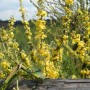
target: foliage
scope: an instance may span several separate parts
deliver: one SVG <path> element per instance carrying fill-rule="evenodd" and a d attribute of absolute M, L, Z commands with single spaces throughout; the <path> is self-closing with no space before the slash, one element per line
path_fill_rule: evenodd
<path fill-rule="evenodd" d="M 85 9 L 78 8 L 76 12 L 72 11 L 71 7 L 73 4 L 73 0 L 69 0 L 71 1 L 71 3 L 67 3 L 70 1 L 68 0 L 65 0 L 66 4 L 65 8 L 64 6 L 65 15 L 58 19 L 59 22 L 55 22 L 57 23 L 51 21 L 52 25 L 47 27 L 45 19 L 48 13 L 41 8 L 38 9 L 37 16 L 37 20 L 33 23 L 35 23 L 35 27 L 34 28 L 30 28 L 29 22 L 25 19 L 26 14 L 25 10 L 22 4 L 22 0 L 20 0 L 20 11 L 22 15 L 22 19 L 23 27 L 18 27 L 18 31 L 17 28 L 14 28 L 14 24 L 15 20 L 12 16 L 8 24 L 9 28 L 7 29 L 1 28 L 0 37 L 0 78 L 5 80 L 4 81 L 4 82 L 0 89 L 5 90 L 10 86 L 14 79 L 17 81 L 17 85 L 16 89 L 19 90 L 18 84 L 18 80 L 21 79 L 35 79 L 40 81 L 41 79 L 50 78 L 54 79 L 57 78 L 63 78 L 61 79 L 70 78 L 74 79 L 83 78 L 90 78 L 90 13 Z M 41 3 L 43 6 L 43 0 L 39 0 L 38 3 Z M 22 30 L 23 34 L 17 32 L 21 32 L 19 30 Z M 22 41 L 19 39 L 20 37 Z M 24 49 L 24 45 L 26 45 L 25 47 Z"/>
<path fill-rule="evenodd" d="M 30 0 L 31 4 L 32 2 L 34 6 L 39 9 L 41 8 L 46 11 L 47 11 L 48 15 L 48 16 L 51 20 L 52 18 L 57 19 L 64 15 L 65 15 L 65 10 L 63 9 L 67 6 L 70 6 L 70 9 L 75 12 L 75 10 L 76 12 L 78 8 L 81 8 L 81 10 L 90 8 L 87 6 L 90 6 L 90 0 L 39 0 L 41 1 L 37 0 Z M 44 2 L 43 3 L 43 4 L 40 3 Z"/>

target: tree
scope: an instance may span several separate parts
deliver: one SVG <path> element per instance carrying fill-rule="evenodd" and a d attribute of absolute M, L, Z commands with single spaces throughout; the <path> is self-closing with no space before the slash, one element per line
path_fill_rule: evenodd
<path fill-rule="evenodd" d="M 34 6 L 38 9 L 42 8 L 43 10 L 47 11 L 48 15 L 49 18 L 53 17 L 54 18 L 58 18 L 62 16 L 63 15 L 65 15 L 65 12 L 64 7 L 68 6 L 68 7 L 72 9 L 74 12 L 77 11 L 78 8 L 81 8 L 81 10 L 84 10 L 89 8 L 90 0 L 30 0 L 31 4 L 32 2 Z M 69 6 L 69 5 L 71 1 L 72 6 L 71 4 L 70 7 Z M 41 4 L 42 1 L 44 4 Z M 72 3 L 73 1 L 73 5 Z"/>

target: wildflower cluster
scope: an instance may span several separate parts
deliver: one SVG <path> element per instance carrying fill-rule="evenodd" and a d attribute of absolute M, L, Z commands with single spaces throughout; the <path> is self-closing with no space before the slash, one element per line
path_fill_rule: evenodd
<path fill-rule="evenodd" d="M 76 21 L 78 22 L 74 22 L 75 27 L 73 28 L 72 37 L 72 43 L 74 47 L 74 51 L 79 55 L 79 57 L 83 64 L 85 64 L 85 67 L 83 68 L 87 68 L 90 67 L 86 64 L 90 61 L 90 54 L 89 56 L 90 52 L 89 53 L 90 45 L 90 32 L 89 34 L 90 30 L 90 24 L 89 26 L 90 23 L 89 12 L 84 10 L 82 11 L 79 9 L 78 8 L 76 15 L 74 19 L 78 20 Z M 81 21 L 78 21 L 79 20 Z"/>
<path fill-rule="evenodd" d="M 25 51 L 21 51 L 20 53 L 21 53 L 22 62 L 24 62 L 26 66 L 31 67 L 29 58 L 25 53 Z"/>
<path fill-rule="evenodd" d="M 49 45 L 44 41 L 47 36 L 45 33 L 46 31 L 46 20 L 45 22 L 44 17 L 48 16 L 47 15 L 47 12 L 41 9 L 39 9 L 37 13 L 38 19 L 36 22 L 36 36 L 35 37 L 36 45 L 33 49 L 31 53 L 32 59 L 33 60 L 35 61 L 38 66 L 42 67 L 42 71 L 46 78 L 58 78 L 59 74 L 58 71 L 55 66 L 53 61 L 51 60 L 52 56 L 51 58 L 51 53 Z"/>
<path fill-rule="evenodd" d="M 68 5 L 73 5 L 74 1 L 75 0 L 65 0 L 65 3 Z"/>
<path fill-rule="evenodd" d="M 5 78 L 11 71 L 13 66 L 15 65 L 14 60 L 18 60 L 16 59 L 17 57 L 16 56 L 16 52 L 18 56 L 19 46 L 18 48 L 19 45 L 18 44 L 14 39 L 14 32 L 13 34 L 14 26 L 14 19 L 12 16 L 9 22 L 9 28 L 10 29 L 6 30 L 3 28 L 0 29 L 1 30 L 0 37 L 0 41 L 1 39 L 0 44 L 0 49 L 1 47 L 0 52 L 0 69 L 1 67 L 0 74 L 0 78 Z"/>
<path fill-rule="evenodd" d="M 0 78 L 4 78 L 7 81 L 15 75 L 20 75 L 24 78 L 34 79 L 40 77 L 41 77 L 41 75 L 37 75 L 37 71 L 41 72 L 43 76 L 43 78 L 70 78 L 74 79 L 79 78 L 90 78 L 90 13 L 86 10 L 81 10 L 79 7 L 77 11 L 73 12 L 70 7 L 74 4 L 74 0 L 65 0 L 66 5 L 64 7 L 64 11 L 65 13 L 66 14 L 61 17 L 60 18 L 60 23 L 59 27 L 52 35 L 53 41 L 50 41 L 48 44 L 48 38 L 50 34 L 46 34 L 48 33 L 48 28 L 46 27 L 47 23 L 45 19 L 46 15 L 47 17 L 47 12 L 45 11 L 41 8 L 38 9 L 37 14 L 37 19 L 35 23 L 35 27 L 36 27 L 34 35 L 31 31 L 32 31 L 29 25 L 30 24 L 26 19 L 26 11 L 23 6 L 22 4 L 22 0 L 18 0 L 20 1 L 20 10 L 22 17 L 22 21 L 25 31 L 26 39 L 27 37 L 28 46 L 27 48 L 29 49 L 28 52 L 21 48 L 15 38 L 14 33 L 15 28 L 14 27 L 14 23 L 15 21 L 13 17 L 9 20 L 9 25 L 8 23 L 9 28 L 6 29 L 2 28 L 4 27 L 0 28 Z M 38 0 L 38 3 L 43 4 L 44 4 L 44 1 L 42 0 Z M 5 87 L 6 89 L 6 86 L 2 86 Z M 34 74 L 33 72 L 34 70 Z M 7 78 L 8 76 L 8 80 Z"/>
<path fill-rule="evenodd" d="M 26 36 L 27 39 L 29 44 L 30 44 L 32 35 L 29 25 L 29 23 L 26 19 L 25 16 L 26 18 L 26 13 L 25 15 L 26 11 L 24 7 L 23 8 L 22 0 L 20 0 L 20 11 L 22 15 L 22 22 L 24 26 L 25 30 Z"/>

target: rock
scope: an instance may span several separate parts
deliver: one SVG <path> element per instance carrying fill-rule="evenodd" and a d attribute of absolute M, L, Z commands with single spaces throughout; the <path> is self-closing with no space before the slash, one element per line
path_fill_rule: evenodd
<path fill-rule="evenodd" d="M 45 81 L 44 79 L 42 83 L 39 83 L 33 80 L 23 80 L 19 81 L 19 90 L 90 90 L 90 79 L 83 79 L 79 80 L 81 79 L 77 80 L 68 80 L 54 79 L 45 79 Z M 16 86 L 16 83 L 12 85 L 8 90 L 12 90 L 12 88 Z"/>

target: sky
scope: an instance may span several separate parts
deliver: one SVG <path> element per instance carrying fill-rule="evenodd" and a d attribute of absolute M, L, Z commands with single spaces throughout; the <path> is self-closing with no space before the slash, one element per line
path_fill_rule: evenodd
<path fill-rule="evenodd" d="M 13 17 L 17 20 L 21 20 L 21 15 L 19 11 L 19 7 L 20 9 L 19 4 L 19 0 L 1 0 L 0 3 L 0 20 L 9 20 L 11 16 L 15 16 Z M 36 17 L 36 15 L 35 15 L 37 11 L 37 9 L 32 5 L 34 4 L 30 3 L 30 0 L 23 0 L 23 4 L 27 12 L 27 18 L 28 20 L 33 19 L 37 18 Z"/>

